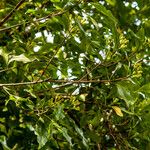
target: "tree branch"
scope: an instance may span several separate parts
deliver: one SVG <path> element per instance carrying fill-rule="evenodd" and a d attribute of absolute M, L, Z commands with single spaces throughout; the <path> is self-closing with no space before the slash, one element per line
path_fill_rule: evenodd
<path fill-rule="evenodd" d="M 10 67 L 12 68 L 8 68 L 0 70 L 0 73 L 8 71 L 13 69 L 17 67 Z"/>
<path fill-rule="evenodd" d="M 52 17 L 58 16 L 62 14 L 63 14 L 69 10 L 65 10 L 63 11 L 52 13 L 44 17 L 39 18 L 33 21 L 28 21 L 21 23 L 15 24 L 17 25 L 12 25 L 12 26 L 0 29 L 0 32 L 2 32 L 10 29 L 16 27 L 18 27 L 25 24 L 26 25 L 32 23 L 36 22 L 35 23 L 39 22 L 43 20 L 47 21 L 47 19 L 54 18 Z M 1 21 L 0 23 L 1 24 Z M 0 26 L 1 26 L 2 25 L 0 25 Z"/>
<path fill-rule="evenodd" d="M 8 83 L 0 84 L 0 87 L 7 86 L 15 86 L 30 85 L 37 84 L 46 82 L 53 83 L 64 83 L 73 84 L 86 83 L 84 84 L 93 83 L 108 83 L 117 81 L 126 80 L 130 77 L 121 77 L 123 78 L 119 78 L 112 80 L 56 80 L 49 78 L 48 78 L 44 80 L 35 81 L 31 82 L 27 82 L 15 83 Z"/>
<path fill-rule="evenodd" d="M 0 22 L 0 26 L 1 26 L 12 16 L 16 9 L 17 10 L 25 1 L 26 0 L 21 0 L 14 8 L 4 19 Z"/>
<path fill-rule="evenodd" d="M 56 55 L 61 47 L 62 47 L 66 40 L 67 39 L 68 39 L 73 29 L 74 28 L 72 28 L 69 33 L 69 35 L 65 36 L 63 40 L 62 41 L 55 50 L 55 52 L 48 62 L 45 68 L 43 68 L 43 71 L 41 75 L 38 79 L 37 81 L 39 81 L 41 78 L 45 73 L 47 69 Z"/>

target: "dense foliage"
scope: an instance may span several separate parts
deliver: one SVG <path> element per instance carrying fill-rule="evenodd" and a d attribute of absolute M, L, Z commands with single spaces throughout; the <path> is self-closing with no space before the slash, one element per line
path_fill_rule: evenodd
<path fill-rule="evenodd" d="M 1 0 L 0 3 L 0 149 L 9 150 L 22 150 L 71 149 L 126 150 L 130 149 L 137 150 L 150 150 L 150 48 L 150 0 L 123 0 L 65 0 Z"/>

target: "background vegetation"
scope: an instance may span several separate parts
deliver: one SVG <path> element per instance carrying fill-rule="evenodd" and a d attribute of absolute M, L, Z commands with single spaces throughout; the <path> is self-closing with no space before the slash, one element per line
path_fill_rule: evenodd
<path fill-rule="evenodd" d="M 69 149 L 128 150 L 150 150 L 150 145 L 150 67 L 150 20 L 149 16 L 150 8 L 150 0 L 121 0 L 63 0 L 1 0 L 0 3 L 0 149 L 9 150 L 33 150 L 38 149 L 42 150 Z"/>

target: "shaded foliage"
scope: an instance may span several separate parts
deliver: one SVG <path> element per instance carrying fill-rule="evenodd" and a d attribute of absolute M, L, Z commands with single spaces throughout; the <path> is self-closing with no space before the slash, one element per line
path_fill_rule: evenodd
<path fill-rule="evenodd" d="M 93 0 L 89 1 L 85 0 L 29 0 L 13 1 L 1 0 L 0 5 L 0 100 L 0 149 L 8 150 L 23 149 L 21 150 L 36 149 L 44 150 L 47 149 L 108 149 L 112 150 L 125 149 L 150 149 L 150 74 L 150 34 L 149 11 L 150 9 L 149 0 L 141 1 L 100 0 L 100 1 Z"/>

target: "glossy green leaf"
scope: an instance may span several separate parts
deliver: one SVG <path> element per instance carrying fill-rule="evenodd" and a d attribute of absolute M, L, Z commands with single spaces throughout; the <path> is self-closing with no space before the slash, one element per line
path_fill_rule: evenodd
<path fill-rule="evenodd" d="M 79 19 L 76 17 L 75 19 L 81 31 L 85 34 L 85 32 Z"/>
<path fill-rule="evenodd" d="M 70 145 L 70 146 L 74 146 L 72 144 L 72 138 L 69 136 L 68 131 L 66 128 L 60 126 L 55 122 L 53 120 L 53 124 L 59 131 L 64 137 L 68 142 Z"/>
<path fill-rule="evenodd" d="M 6 64 L 8 63 L 8 60 L 9 54 L 2 49 L 0 49 L 0 56 L 2 56 Z"/>
<path fill-rule="evenodd" d="M 13 56 L 9 59 L 9 63 L 10 63 L 14 61 L 23 62 L 24 63 L 28 63 L 32 61 L 32 60 L 28 58 L 23 54 L 22 54 L 18 56 Z"/>
<path fill-rule="evenodd" d="M 40 125 L 37 124 L 34 130 L 34 131 L 37 136 L 37 140 L 39 145 L 39 149 L 43 147 L 46 143 L 47 142 L 49 137 L 48 132 L 44 125 L 40 124 L 42 125 L 38 124 Z"/>
<path fill-rule="evenodd" d="M 87 149 L 89 148 L 88 143 L 88 141 L 85 137 L 83 132 L 79 127 L 75 125 L 75 129 L 77 133 L 81 136 L 83 144 Z"/>
<path fill-rule="evenodd" d="M 56 118 L 56 120 L 59 120 L 64 118 L 65 117 L 64 113 L 63 108 L 62 106 L 58 106 L 58 107 L 59 108 L 55 109 L 54 114 Z"/>
<path fill-rule="evenodd" d="M 115 6 L 116 2 L 116 0 L 106 0 L 106 3 L 107 1 L 110 5 Z"/>
<path fill-rule="evenodd" d="M 116 18 L 112 15 L 111 11 L 106 9 L 105 6 L 101 5 L 103 4 L 97 3 L 92 3 L 93 6 L 100 12 L 104 15 L 108 17 L 109 19 L 115 23 L 117 23 L 117 22 Z"/>
<path fill-rule="evenodd" d="M 56 2 L 60 2 L 60 0 L 52 0 L 50 1 L 55 3 Z"/>
<path fill-rule="evenodd" d="M 125 101 L 127 105 L 127 106 L 135 104 L 134 103 L 134 97 L 132 97 L 131 92 L 128 87 L 125 87 L 120 84 L 117 84 L 117 93 L 120 99 L 126 100 Z"/>
<path fill-rule="evenodd" d="M 144 85 L 140 88 L 139 89 L 138 91 L 146 93 L 150 93 L 150 83 L 148 83 Z"/>
<path fill-rule="evenodd" d="M 3 135 L 1 135 L 0 138 L 0 142 L 2 145 L 4 150 L 10 150 L 10 149 L 7 145 L 6 141 L 6 137 Z"/>

